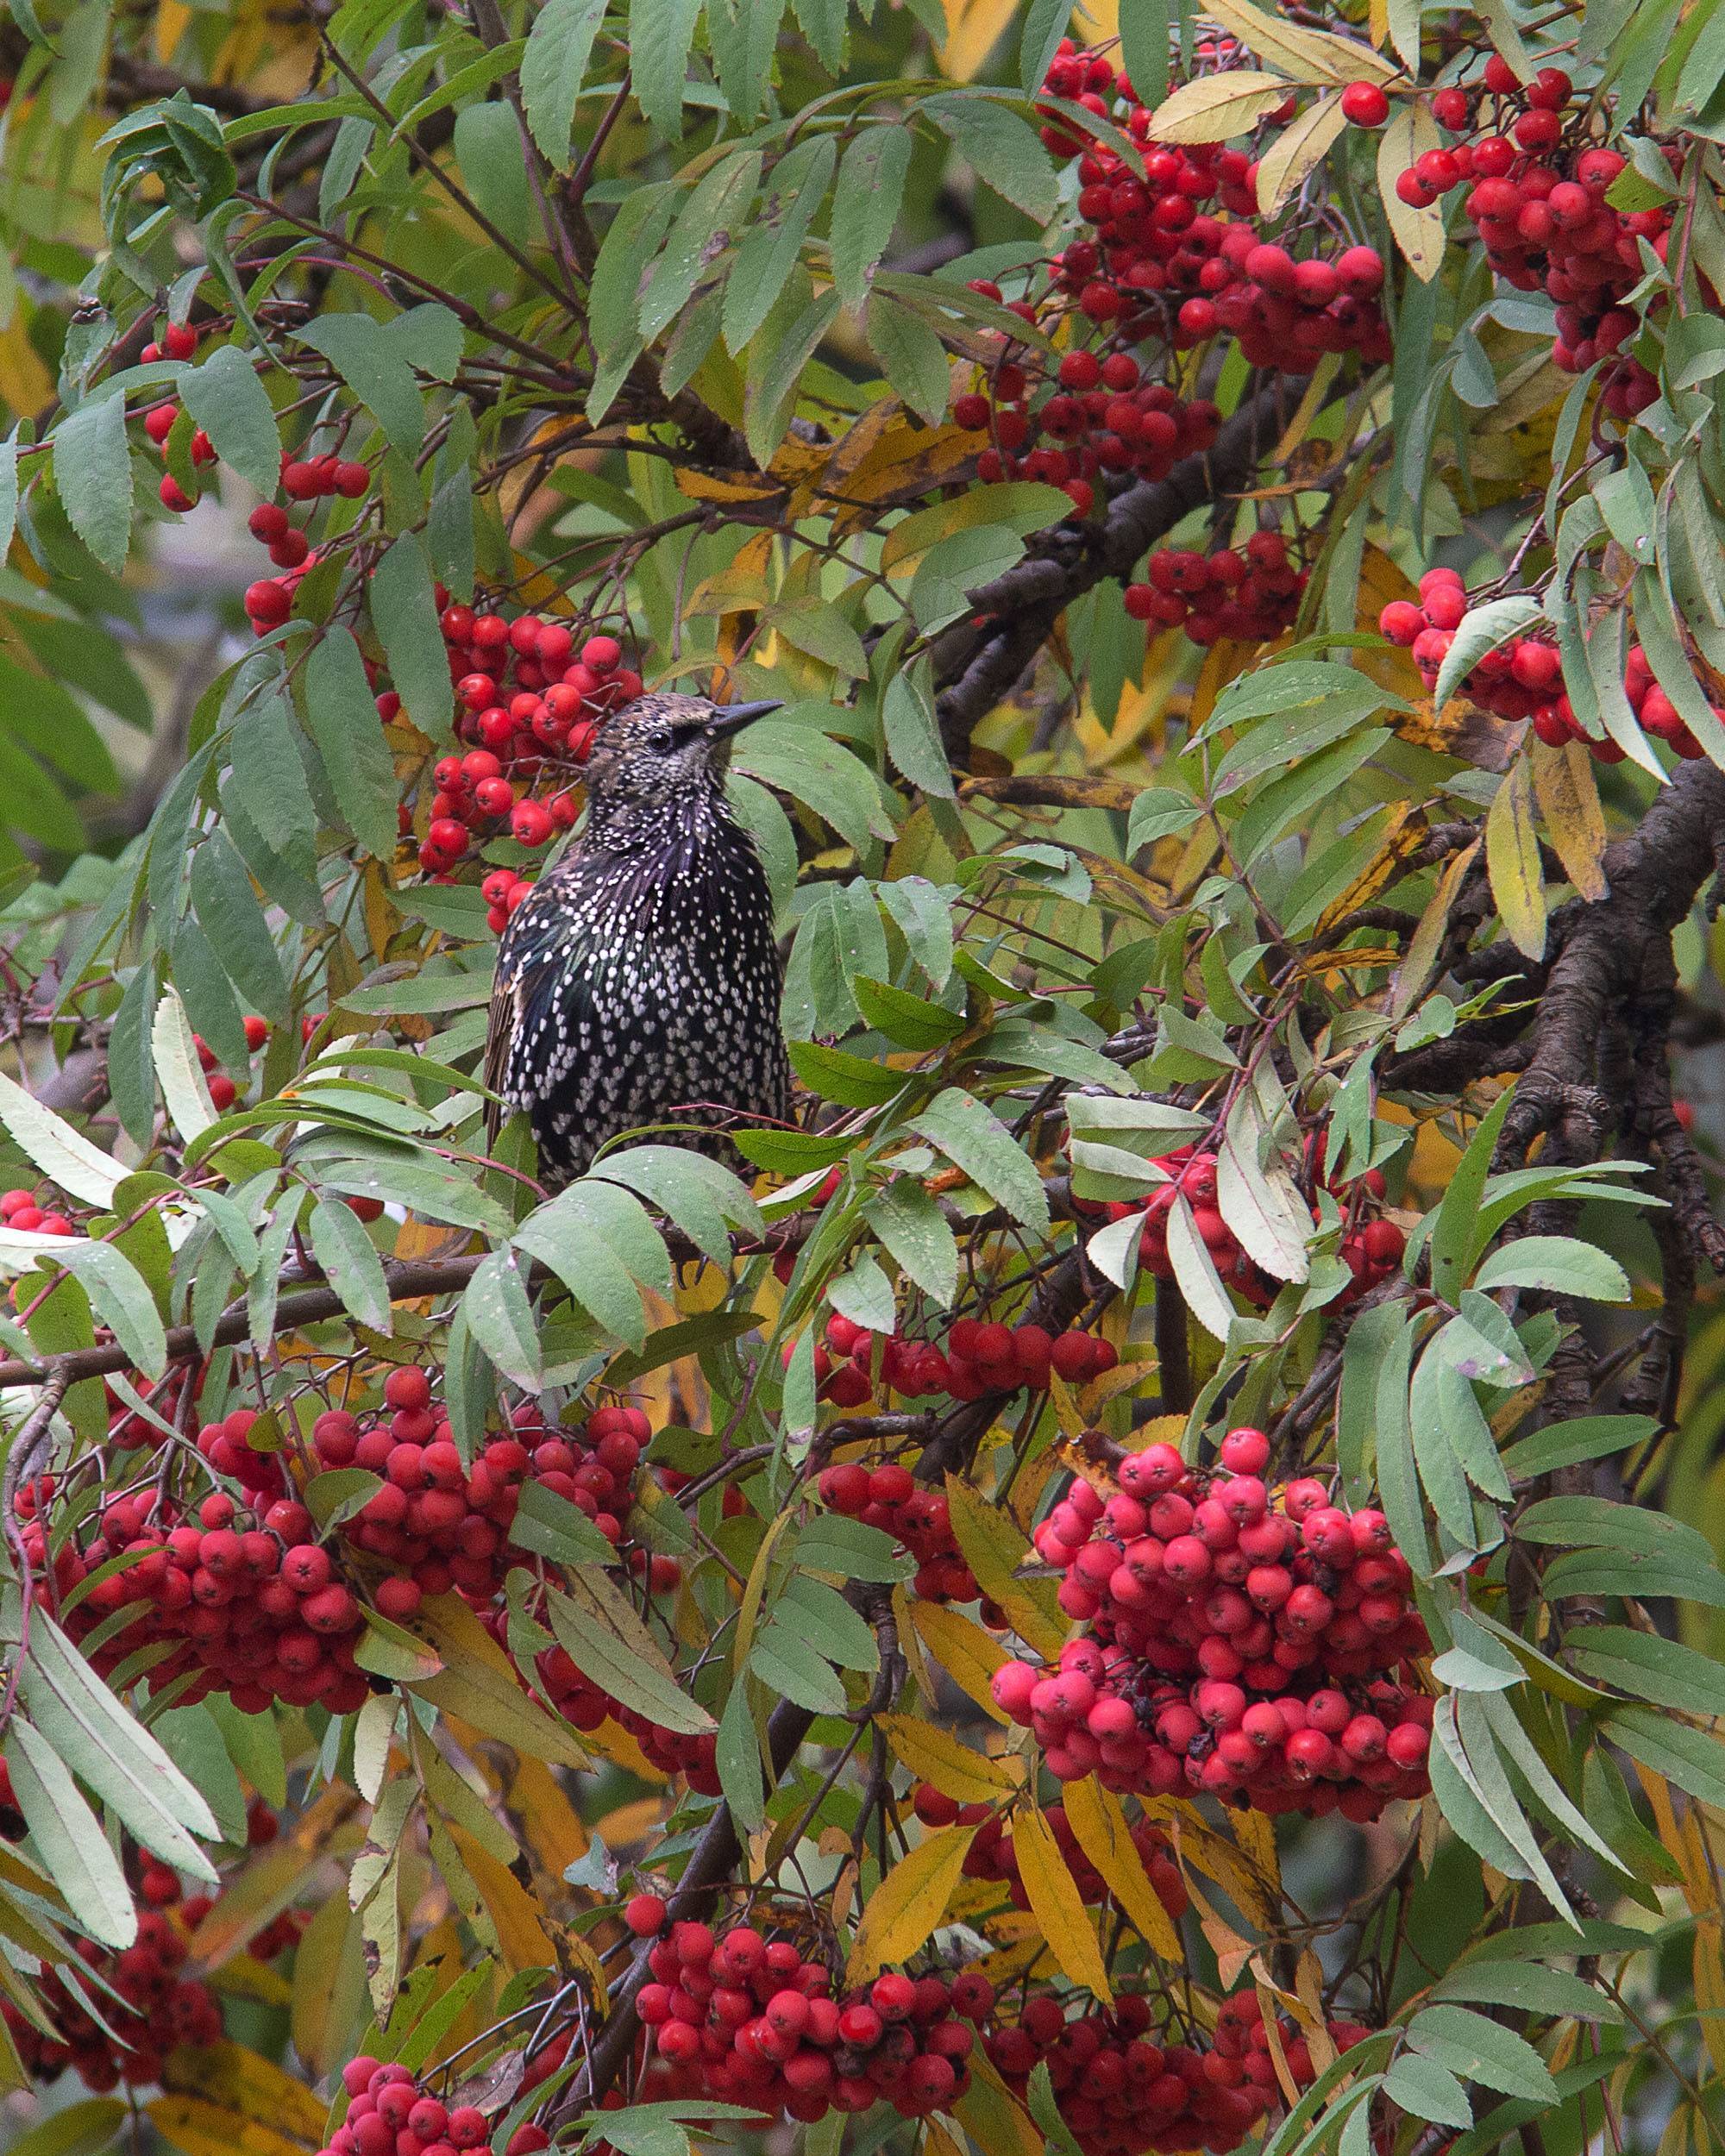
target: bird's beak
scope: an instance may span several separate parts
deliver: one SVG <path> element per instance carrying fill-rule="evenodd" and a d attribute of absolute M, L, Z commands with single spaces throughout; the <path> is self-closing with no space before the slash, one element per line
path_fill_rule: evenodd
<path fill-rule="evenodd" d="M 715 737 L 721 740 L 730 739 L 754 722 L 783 708 L 782 699 L 769 699 L 733 705 L 716 709 L 707 723 L 707 730 Z"/>

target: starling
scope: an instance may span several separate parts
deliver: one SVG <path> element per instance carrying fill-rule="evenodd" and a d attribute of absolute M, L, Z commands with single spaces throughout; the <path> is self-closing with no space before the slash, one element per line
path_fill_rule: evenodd
<path fill-rule="evenodd" d="M 645 1125 L 670 1122 L 706 1129 L 674 1133 L 675 1141 L 732 1163 L 736 1153 L 715 1128 L 742 1118 L 786 1119 L 791 1083 L 779 1016 L 782 981 L 768 884 L 753 841 L 731 812 L 722 784 L 730 741 L 746 724 L 781 706 L 770 701 L 719 707 L 701 698 L 649 693 L 602 728 L 586 771 L 588 808 L 584 830 L 513 913 L 500 941 L 485 1067 L 486 1081 L 510 1108 L 528 1113 L 538 1148 L 541 1179 L 555 1190 L 585 1171 L 607 1141 Z M 490 1107 L 486 1127 L 494 1138 L 502 1111 Z"/>

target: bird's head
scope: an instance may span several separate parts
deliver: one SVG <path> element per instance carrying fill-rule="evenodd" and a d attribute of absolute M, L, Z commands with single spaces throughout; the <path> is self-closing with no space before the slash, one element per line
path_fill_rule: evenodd
<path fill-rule="evenodd" d="M 586 771 L 586 784 L 593 817 L 603 819 L 607 811 L 626 807 L 665 808 L 718 792 L 731 740 L 749 724 L 781 707 L 775 700 L 719 705 L 701 697 L 655 693 L 639 698 L 599 730 Z"/>

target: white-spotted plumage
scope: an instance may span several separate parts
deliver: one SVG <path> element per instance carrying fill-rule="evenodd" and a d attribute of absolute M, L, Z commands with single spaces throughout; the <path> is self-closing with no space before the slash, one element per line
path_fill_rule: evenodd
<path fill-rule="evenodd" d="M 773 705 L 719 708 L 699 698 L 644 696 L 603 729 L 588 768 L 589 818 L 580 837 L 517 910 L 501 937 L 486 1065 L 486 1081 L 511 1107 L 528 1113 L 538 1144 L 542 1180 L 554 1188 L 584 1171 L 604 1144 L 625 1132 L 662 1124 L 687 1126 L 651 1131 L 652 1138 L 728 1156 L 723 1128 L 753 1119 L 786 1119 L 791 1084 L 779 1013 L 782 980 L 768 882 L 753 841 L 731 812 L 722 786 L 725 749 L 735 730 Z"/>

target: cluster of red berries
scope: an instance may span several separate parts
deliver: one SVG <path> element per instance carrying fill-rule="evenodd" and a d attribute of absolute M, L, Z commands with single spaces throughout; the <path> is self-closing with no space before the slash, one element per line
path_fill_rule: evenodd
<path fill-rule="evenodd" d="M 762 2113 L 812 2124 L 831 2110 L 856 2115 L 884 2100 L 908 2119 L 950 2107 L 966 2090 L 975 2025 L 994 2009 L 994 1986 L 975 1971 L 917 1977 L 888 1971 L 869 1985 L 835 1998 L 831 1971 L 787 1939 L 770 1940 L 751 1925 L 736 1925 L 717 1933 L 706 1924 L 682 1922 L 656 1939 L 649 1956 L 650 1977 L 637 2001 L 674 2096 L 739 2103 Z M 665 1925 L 667 1906 L 657 1896 L 642 1895 L 628 1903 L 625 1919 L 638 1936 L 655 1937 Z"/>
<path fill-rule="evenodd" d="M 1562 66 L 1544 66 L 1524 85 L 1503 58 L 1494 53 L 1485 63 L 1482 97 L 1456 85 L 1438 91 L 1432 101 L 1434 116 L 1447 130 L 1472 138 L 1426 152 L 1397 181 L 1397 193 L 1412 206 L 1426 207 L 1457 188 L 1468 185 L 1464 211 L 1480 235 L 1491 268 L 1517 290 L 1544 290 L 1558 306 L 1554 363 L 1572 373 L 1612 359 L 1601 381 L 1604 409 L 1627 421 L 1659 396 L 1656 378 L 1622 349 L 1642 324 L 1627 301 L 1643 279 L 1642 241 L 1665 260 L 1672 225 L 1672 209 L 1665 205 L 1623 213 L 1610 207 L 1606 192 L 1628 163 L 1622 154 L 1589 140 L 1591 107 L 1576 111 L 1573 78 Z M 1682 152 L 1673 146 L 1665 154 L 1674 173 L 1681 169 Z"/>
<path fill-rule="evenodd" d="M 1195 549 L 1161 548 L 1148 556 L 1143 580 L 1126 585 L 1123 603 L 1129 616 L 1161 627 L 1183 627 L 1191 641 L 1205 648 L 1224 638 L 1243 642 L 1269 642 L 1293 624 L 1310 573 L 1290 560 L 1287 539 L 1278 531 L 1264 528 L 1251 533 L 1242 548 L 1221 548 L 1206 555 Z"/>
<path fill-rule="evenodd" d="M 1195 1230 L 1224 1280 L 1258 1308 L 1269 1307 L 1280 1286 L 1248 1256 L 1219 1208 L 1216 1156 L 1187 1146 L 1174 1150 L 1154 1163 L 1172 1178 L 1141 1201 L 1107 1200 L 1102 1208 L 1111 1220 L 1141 1213 L 1145 1222 L 1139 1242 L 1139 1263 L 1152 1276 L 1172 1277 L 1174 1267 L 1168 1246 L 1167 1222 L 1177 1194 L 1189 1203 Z M 1405 1254 L 1406 1236 L 1394 1221 L 1361 1217 L 1360 1209 L 1366 1200 L 1381 1201 L 1388 1188 L 1381 1169 L 1367 1169 L 1354 1185 L 1332 1181 L 1325 1186 L 1355 1218 L 1342 1240 L 1339 1253 L 1353 1277 L 1343 1300 L 1353 1300 L 1396 1271 Z M 1308 1164 L 1314 1177 L 1322 1175 L 1325 1134 L 1320 1131 L 1308 1144 Z M 1315 1204 L 1310 1209 L 1314 1223 L 1321 1217 Z"/>
<path fill-rule="evenodd" d="M 1144 178 L 1113 147 L 1076 133 L 1054 111 L 1042 137 L 1057 158 L 1078 160 L 1078 214 L 1095 229 L 1095 239 L 1072 242 L 1054 262 L 1057 283 L 1089 322 L 1116 331 L 1127 345 L 1157 334 L 1177 349 L 1188 349 L 1221 332 L 1235 336 L 1251 365 L 1308 373 L 1325 354 L 1356 351 L 1374 365 L 1389 357 L 1389 333 L 1376 302 L 1385 276 L 1383 259 L 1374 248 L 1352 245 L 1331 258 L 1316 252 L 1300 260 L 1258 230 L 1257 166 L 1245 152 L 1215 144 L 1159 145 L 1151 141 L 1151 114 L 1107 58 L 1062 42 L 1044 86 L 1125 128 L 1143 154 Z M 1224 40 L 1197 56 L 1226 64 L 1246 56 Z M 1229 222 L 1209 213 L 1212 202 L 1228 213 Z M 1314 227 L 1313 238 L 1329 237 L 1329 227 Z"/>
<path fill-rule="evenodd" d="M 979 1600 L 980 1589 L 953 1532 L 949 1501 L 943 1492 L 916 1482 L 909 1470 L 891 1462 L 870 1468 L 859 1462 L 843 1462 L 825 1468 L 818 1478 L 817 1488 L 823 1502 L 831 1510 L 889 1533 L 918 1559 L 912 1590 L 924 1601 L 963 1604 Z M 1001 1630 L 1007 1620 L 993 1603 L 983 1602 L 983 1622 Z"/>
<path fill-rule="evenodd" d="M 235 1105 L 239 1094 L 240 1082 L 221 1068 L 219 1056 L 201 1036 L 193 1034 L 193 1043 L 213 1106 L 222 1114 Z M 248 1015 L 242 1020 L 247 1047 L 254 1056 L 267 1044 L 271 1031 L 266 1020 L 257 1015 Z"/>
<path fill-rule="evenodd" d="M 985 1806 L 953 1807 L 953 1818 L 978 1827 L 963 1865 L 965 1877 L 1007 1883 L 1013 1905 L 1021 1909 L 1029 1908 L 1008 1824 Z M 1177 1925 L 1189 1907 L 1186 1886 L 1166 1837 L 1147 1821 L 1140 1821 L 1132 1828 L 1132 1837 L 1150 1882 L 1170 1921 Z M 1106 1882 L 1077 1841 L 1063 1805 L 1050 1806 L 1044 1815 L 1085 1906 L 1093 1907 L 1103 1901 L 1110 1891 Z"/>
<path fill-rule="evenodd" d="M 468 850 L 472 835 L 506 817 L 510 836 L 525 847 L 542 848 L 571 819 L 572 810 L 531 798 L 530 789 L 548 770 L 586 763 L 599 725 L 642 693 L 641 675 L 625 665 L 618 638 L 604 633 L 586 636 L 578 651 L 569 622 L 523 612 L 511 618 L 493 609 L 480 611 L 441 595 L 440 621 L 458 705 L 455 730 L 460 737 L 492 761 L 478 766 L 471 757 L 447 758 L 439 763 L 430 829 L 420 848 L 421 864 L 432 875 L 446 874 Z M 393 717 L 392 699 L 380 699 L 380 717 Z"/>
<path fill-rule="evenodd" d="M 18 1231 L 59 1237 L 72 1236 L 77 1232 L 72 1222 L 60 1211 L 45 1209 L 41 1193 L 24 1188 L 15 1188 L 0 1194 L 0 1224 Z"/>
<path fill-rule="evenodd" d="M 1004 1664 L 992 1680 L 995 1702 L 1044 1745 L 1047 1767 L 1063 1782 L 1096 1771 L 1110 1787 L 1160 1796 L 1190 1788 L 1260 1809 L 1375 1819 L 1389 1799 L 1424 1794 L 1433 1702 L 1385 1674 L 1428 1649 L 1426 1629 L 1411 1603 L 1411 1574 L 1380 1511 L 1343 1512 L 1316 1479 L 1300 1479 L 1273 1493 L 1262 1479 L 1270 1450 L 1263 1432 L 1242 1427 L 1224 1438 L 1218 1475 L 1196 1473 L 1165 1443 L 1126 1457 L 1109 1497 L 1078 1480 L 1034 1532 L 1037 1552 L 1062 1575 L 1060 1608 L 1088 1628 L 1063 1648 L 1056 1670 L 1026 1659 Z"/>
<path fill-rule="evenodd" d="M 474 1604 L 489 1604 L 511 1562 L 510 1535 L 523 1487 L 530 1479 L 580 1509 L 614 1547 L 624 1540 L 621 1520 L 650 1430 L 638 1409 L 600 1407 L 589 1418 L 584 1432 L 545 1423 L 537 1405 L 524 1402 L 513 1412 L 510 1433 L 490 1439 L 467 1467 L 448 1423 L 434 1405 L 430 1376 L 414 1365 L 392 1369 L 384 1385 L 385 1413 L 367 1422 L 346 1409 L 328 1410 L 313 1424 L 312 1442 L 321 1468 L 359 1467 L 382 1476 L 383 1484 L 340 1530 L 356 1550 L 402 1569 L 376 1583 L 371 1597 L 382 1615 L 398 1620 L 413 1615 L 423 1596 L 455 1590 Z M 673 1568 L 669 1583 L 675 1584 L 675 1559 L 652 1561 Z"/>
<path fill-rule="evenodd" d="M 38 1983 L 39 1999 L 56 2032 L 51 2038 L 24 2016 L 9 1999 L 0 1999 L 0 2015 L 28 2074 L 41 2084 L 71 2068 L 93 2092 L 106 2094 L 123 2083 L 142 2085 L 160 2082 L 168 2053 L 180 2046 L 213 2045 L 223 2036 L 222 2014 L 208 1984 L 180 1975 L 189 1951 L 183 1933 L 159 1909 L 147 1908 L 139 1914 L 137 1937 L 130 1946 L 116 1952 L 82 1939 L 74 1946 L 87 1977 L 77 1992 L 50 1969 Z"/>
<path fill-rule="evenodd" d="M 1085 2156 L 1144 2156 L 1145 2151 L 1230 2151 L 1283 2102 L 1255 1991 L 1237 1994 L 1225 2002 L 1209 2046 L 1157 2040 L 1151 2033 L 1154 2015 L 1149 2001 L 1136 1994 L 1123 1995 L 1110 2009 L 1095 2008 L 1069 2021 L 1062 2002 L 1045 1992 L 1027 1998 L 1017 2022 L 994 2031 L 985 2046 L 990 2061 L 1021 2100 L 1035 2067 L 1045 2064 L 1062 2119 Z M 1302 2089 L 1316 2078 L 1309 2048 L 1290 2021 L 1279 2029 L 1291 2078 Z M 1352 2022 L 1336 2022 L 1327 2031 L 1339 2051 L 1349 2048 L 1370 2032 Z"/>
<path fill-rule="evenodd" d="M 1561 659 L 1556 642 L 1544 635 L 1512 638 L 1484 655 L 1459 684 L 1459 691 L 1482 709 L 1509 721 L 1531 720 L 1535 736 L 1552 747 L 1578 740 L 1599 762 L 1621 762 L 1626 751 L 1614 739 L 1585 734 L 1562 686 Z M 1378 628 L 1391 641 L 1408 649 L 1428 687 L 1433 686 L 1458 628 L 1469 610 L 1469 598 L 1458 573 L 1441 567 L 1427 572 L 1419 580 L 1420 603 L 1393 601 L 1381 611 Z M 1627 656 L 1623 685 L 1626 697 L 1644 731 L 1665 742 L 1681 760 L 1699 760 L 1706 752 L 1655 678 L 1641 646 L 1631 645 Z"/>
<path fill-rule="evenodd" d="M 907 1399 L 947 1397 L 969 1402 L 997 1393 L 1048 1389 L 1051 1373 L 1067 1383 L 1082 1384 L 1116 1366 L 1120 1357 L 1111 1344 L 1097 1336 L 1073 1328 L 1054 1336 L 1040 1326 L 959 1319 L 950 1328 L 944 1346 L 895 1334 L 880 1337 L 835 1313 L 826 1320 L 825 1344 L 815 1350 L 815 1368 L 820 1398 L 850 1410 L 872 1399 L 877 1386 Z"/>
<path fill-rule="evenodd" d="M 609 1719 L 632 1737 L 650 1764 L 667 1776 L 683 1776 L 695 1794 L 717 1797 L 722 1791 L 717 1764 L 717 1739 L 712 1733 L 676 1732 L 662 1727 L 611 1697 L 587 1675 L 561 1645 L 553 1645 L 536 1657 L 536 1671 L 559 1714 L 579 1731 L 593 1732 Z M 505 1621 L 500 1612 L 493 1624 L 503 1645 Z M 654 1557 L 652 1565 L 675 1564 L 675 1560 Z"/>
<path fill-rule="evenodd" d="M 349 2060 L 342 2071 L 348 2103 L 344 2118 L 318 2156 L 454 2156 L 489 2146 L 494 2122 L 475 2105 L 448 2106 L 403 2065 L 381 2063 L 368 2055 Z M 518 2128 L 506 2145 L 505 2156 L 530 2156 L 549 2147 L 549 2136 L 537 2125 L 527 2124 Z"/>
<path fill-rule="evenodd" d="M 148 342 L 140 351 L 140 364 L 154 364 L 165 360 L 184 361 L 194 358 L 200 341 L 197 332 L 188 324 L 169 323 L 158 338 Z M 167 398 L 147 410 L 143 429 L 150 442 L 162 449 L 182 412 L 179 404 Z M 195 506 L 196 498 L 188 496 L 172 474 L 165 474 L 159 485 L 158 496 L 165 508 L 180 514 Z M 217 454 L 203 428 L 193 429 L 189 446 L 190 460 L 195 467 L 203 467 L 215 461 Z"/>
<path fill-rule="evenodd" d="M 53 1576 L 61 1599 L 116 1557 L 125 1564 L 96 1580 L 67 1620 L 75 1637 L 137 1605 L 90 1658 L 102 1675 L 147 1646 L 169 1650 L 150 1670 L 158 1689 L 185 1677 L 185 1704 L 224 1691 L 242 1712 L 261 1712 L 278 1698 L 302 1707 L 316 1702 L 336 1714 L 357 1711 L 370 1690 L 353 1657 L 363 1616 L 356 1595 L 337 1576 L 329 1549 L 316 1539 L 312 1517 L 298 1501 L 279 1497 L 261 1510 L 241 1509 L 226 1492 L 211 1492 L 190 1516 L 152 1488 L 108 1502 L 99 1515 L 100 1532 L 83 1546 L 69 1536 L 51 1556 L 35 1491 L 19 1494 L 22 1539 L 33 1564 Z"/>
<path fill-rule="evenodd" d="M 1051 378 L 1031 372 L 1028 353 L 1015 346 L 991 367 L 985 385 L 956 399 L 952 416 L 957 426 L 990 436 L 977 459 L 978 477 L 986 483 L 1019 479 L 1061 486 L 1082 515 L 1092 510 L 1099 477 L 1129 473 L 1147 480 L 1164 478 L 1182 458 L 1213 447 L 1221 422 L 1218 408 L 1208 399 L 1184 400 L 1165 385 L 1145 378 L 1139 361 L 1128 351 L 1113 351 L 1102 357 L 1087 348 L 1066 353 Z M 973 280 L 971 289 L 1000 303 L 1000 289 L 989 280 Z M 1014 307 L 1033 321 L 1036 311 L 1026 302 Z M 1051 392 L 1036 405 L 1031 399 L 1044 390 Z"/>
<path fill-rule="evenodd" d="M 267 548 L 271 561 L 283 574 L 254 581 L 244 592 L 243 605 L 255 633 L 260 636 L 284 624 L 292 614 L 297 585 L 318 558 L 306 530 L 292 523 L 289 509 L 277 501 L 256 505 L 248 519 L 250 534 Z M 283 452 L 279 489 L 290 504 L 306 504 L 336 497 L 349 500 L 361 499 L 372 486 L 373 473 L 364 462 L 327 454 L 308 459 Z"/>

